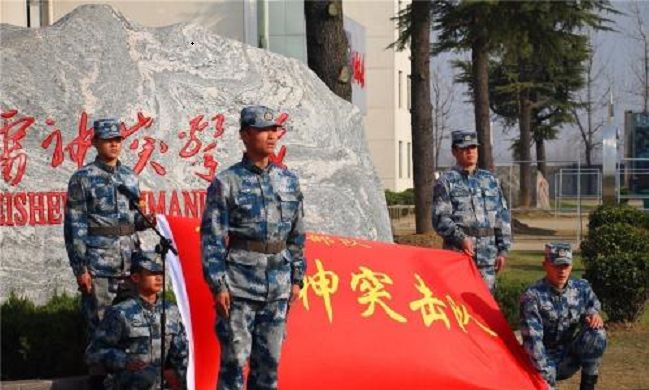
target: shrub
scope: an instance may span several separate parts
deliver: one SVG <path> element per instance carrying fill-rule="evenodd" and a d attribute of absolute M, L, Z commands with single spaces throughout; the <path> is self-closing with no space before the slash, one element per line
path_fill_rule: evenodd
<path fill-rule="evenodd" d="M 499 305 L 502 312 L 512 329 L 519 329 L 519 303 L 521 294 L 525 291 L 527 284 L 519 281 L 517 282 L 509 281 L 505 279 L 498 279 L 498 281 L 495 298 Z"/>
<path fill-rule="evenodd" d="M 607 314 L 610 321 L 617 322 L 629 322 L 636 321 L 642 313 L 649 298 L 649 253 L 633 253 L 627 252 L 604 256 L 600 256 L 589 262 L 584 277 L 589 280 L 594 290 L 601 301 L 603 309 Z"/>
<path fill-rule="evenodd" d="M 582 254 L 585 270 L 584 277 L 589 280 L 610 320 L 614 322 L 626 322 L 638 320 L 649 298 L 649 216 L 638 210 L 627 205 L 612 206 L 606 205 L 597 208 L 590 216 L 588 237 L 581 244 Z"/>
<path fill-rule="evenodd" d="M 624 223 L 647 229 L 649 229 L 649 215 L 634 207 L 624 204 L 620 205 L 602 205 L 598 207 L 590 214 L 589 221 L 589 231 L 593 231 L 599 227 L 606 225 L 618 223 Z"/>
<path fill-rule="evenodd" d="M 83 358 L 86 336 L 84 321 L 79 310 L 79 297 L 71 297 L 65 294 L 61 295 L 56 294 L 43 306 L 36 306 L 28 300 L 12 294 L 0 307 L 1 328 L 2 380 L 10 380 L 36 378 L 48 378 L 83 374 L 85 370 Z"/>
<path fill-rule="evenodd" d="M 604 225 L 590 231 L 586 239 L 581 244 L 582 255 L 585 267 L 590 265 L 600 257 L 613 257 L 621 253 L 642 254 L 649 254 L 649 230 L 641 228 L 625 223 L 615 223 Z"/>
<path fill-rule="evenodd" d="M 410 188 L 412 189 L 407 189 L 401 192 L 394 192 L 389 190 L 385 190 L 386 202 L 388 206 L 397 205 L 415 205 L 414 189 Z"/>

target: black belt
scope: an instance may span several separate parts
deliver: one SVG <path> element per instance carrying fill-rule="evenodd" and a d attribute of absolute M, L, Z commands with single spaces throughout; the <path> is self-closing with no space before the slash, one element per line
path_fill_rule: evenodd
<path fill-rule="evenodd" d="M 230 237 L 229 247 L 232 249 L 241 249 L 250 251 L 255 252 L 267 254 L 277 254 L 283 251 L 286 247 L 286 242 L 282 241 L 274 241 L 276 242 L 264 241 L 248 240 L 234 237 Z"/>
<path fill-rule="evenodd" d="M 96 236 L 126 236 L 134 234 L 136 231 L 134 225 L 130 224 L 122 224 L 115 226 L 90 226 L 88 229 L 88 234 Z"/>
<path fill-rule="evenodd" d="M 461 227 L 462 231 L 467 235 L 473 237 L 490 237 L 494 236 L 494 229 L 492 228 L 487 228 L 465 227 Z"/>

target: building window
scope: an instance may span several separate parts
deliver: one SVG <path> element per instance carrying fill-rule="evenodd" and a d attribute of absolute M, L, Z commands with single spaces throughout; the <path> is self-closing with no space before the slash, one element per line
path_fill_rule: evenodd
<path fill-rule="evenodd" d="M 410 110 L 411 110 L 411 77 L 409 74 L 407 77 L 407 92 L 406 90 L 407 96 L 407 109 Z"/>
<path fill-rule="evenodd" d="M 411 178 L 411 165 L 412 157 L 411 159 L 412 153 L 411 143 L 409 141 L 407 144 L 407 177 L 410 178 Z"/>
<path fill-rule="evenodd" d="M 400 141 L 398 143 L 398 168 L 399 178 L 401 178 L 403 177 L 402 173 L 402 169 L 403 151 L 403 143 L 404 142 Z"/>
<path fill-rule="evenodd" d="M 402 71 L 398 71 L 398 93 L 397 91 L 398 97 L 398 108 L 402 108 L 402 79 L 403 73 Z"/>

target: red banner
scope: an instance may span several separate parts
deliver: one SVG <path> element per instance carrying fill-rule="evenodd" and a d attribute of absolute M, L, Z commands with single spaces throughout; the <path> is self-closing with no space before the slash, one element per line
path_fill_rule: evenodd
<path fill-rule="evenodd" d="M 315 234 L 308 234 L 306 249 L 308 268 L 301 296 L 290 308 L 287 336 L 280 364 L 279 389 L 491 389 L 498 390 L 545 389 L 544 382 L 531 366 L 472 261 L 459 253 Z M 198 219 L 169 217 L 160 224 L 173 238 L 178 248 L 180 261 L 171 258 L 174 285 L 190 334 L 194 369 L 187 383 L 197 389 L 214 389 L 218 375 L 219 349 L 214 330 L 215 316 L 212 299 L 201 270 Z"/>

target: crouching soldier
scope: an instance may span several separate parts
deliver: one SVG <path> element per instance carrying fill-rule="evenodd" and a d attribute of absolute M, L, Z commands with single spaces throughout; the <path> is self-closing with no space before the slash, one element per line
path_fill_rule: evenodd
<path fill-rule="evenodd" d="M 105 380 L 105 387 L 109 389 L 160 389 L 161 339 L 161 314 L 163 303 L 166 311 L 165 352 L 165 388 L 182 389 L 186 388 L 185 378 L 188 355 L 188 348 L 185 332 L 177 306 L 173 303 L 165 302 L 159 294 L 162 288 L 162 265 L 157 260 L 160 256 L 154 252 L 145 251 L 134 255 L 132 261 L 131 278 L 138 291 L 137 295 L 108 308 L 86 352 L 86 360 L 89 365 L 103 365 L 111 375 Z"/>
<path fill-rule="evenodd" d="M 533 284 L 522 294 L 520 301 L 520 327 L 523 340 L 523 345 L 533 364 L 544 378 L 550 389 L 554 389 L 558 380 L 567 379 L 581 369 L 581 377 L 580 390 L 594 389 L 597 382 L 599 365 L 607 343 L 604 323 L 599 313 L 601 309 L 600 302 L 586 280 L 570 278 L 572 267 L 572 255 L 569 243 L 546 244 L 543 266 L 547 275 Z"/>

